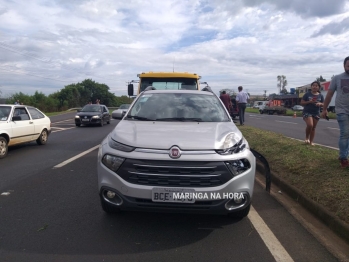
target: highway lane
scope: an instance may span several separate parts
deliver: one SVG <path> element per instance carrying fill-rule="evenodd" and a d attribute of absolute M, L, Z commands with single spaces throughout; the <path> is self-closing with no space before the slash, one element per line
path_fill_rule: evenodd
<path fill-rule="evenodd" d="M 108 133 L 114 128 L 118 121 L 119 120 L 112 120 L 110 125 L 104 125 L 103 127 L 95 126 L 85 126 L 77 128 L 73 121 L 75 114 L 74 112 L 72 113 L 51 117 L 51 124 L 52 132 L 49 137 L 46 145 L 40 146 L 33 142 L 9 148 L 8 156 L 0 162 L 1 177 L 0 182 L 0 191 L 3 190 L 11 189 L 11 183 L 34 174 L 43 169 L 54 166 L 65 160 L 78 154 L 79 153 L 99 144 Z"/>
<path fill-rule="evenodd" d="M 275 261 L 275 255 L 267 246 L 277 246 L 273 239 L 260 237 L 260 227 L 251 221 L 260 215 L 287 254 L 295 261 L 337 261 L 334 257 L 326 250 L 277 202 L 256 183 L 253 204 L 258 215 L 250 214 L 248 218 L 238 221 L 225 216 L 209 216 L 157 213 L 144 213 L 126 212 L 111 216 L 104 213 L 100 206 L 97 187 L 96 166 L 97 149 L 60 168 L 52 168 L 56 165 L 97 145 L 117 123 L 117 120 L 103 127 L 69 128 L 70 118 L 55 120 L 56 130 L 62 130 L 53 133 L 48 144 L 41 148 L 33 144 L 13 150 L 9 156 L 0 162 L 1 169 L 6 171 L 5 175 L 1 172 L 1 192 L 6 191 L 11 194 L 0 197 L 0 257 L 5 261 L 179 261 L 183 260 L 214 261 Z"/>
<path fill-rule="evenodd" d="M 280 133 L 286 136 L 290 137 L 304 141 L 305 137 L 305 123 L 301 117 L 294 118 L 290 116 L 285 116 L 271 115 L 250 113 L 246 113 L 245 118 L 245 124 L 265 130 L 268 130 L 276 133 Z M 316 129 L 316 133 L 314 141 L 315 143 L 335 148 L 339 149 L 338 148 L 339 129 L 337 121 L 332 119 L 328 120 L 321 119 L 318 124 Z"/>

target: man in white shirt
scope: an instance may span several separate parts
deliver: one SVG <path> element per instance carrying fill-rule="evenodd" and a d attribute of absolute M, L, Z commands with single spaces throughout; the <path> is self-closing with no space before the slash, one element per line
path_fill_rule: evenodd
<path fill-rule="evenodd" d="M 246 106 L 247 103 L 249 98 L 248 94 L 242 91 L 243 89 L 243 87 L 241 86 L 238 87 L 239 92 L 236 96 L 236 100 L 238 104 L 239 112 L 239 117 L 240 125 L 244 125 L 244 117 Z"/>

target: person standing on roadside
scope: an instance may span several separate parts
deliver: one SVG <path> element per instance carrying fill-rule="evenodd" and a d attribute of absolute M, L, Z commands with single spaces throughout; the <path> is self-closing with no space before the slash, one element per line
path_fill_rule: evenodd
<path fill-rule="evenodd" d="M 231 100 L 230 96 L 227 93 L 226 95 L 226 91 L 222 91 L 221 95 L 220 96 L 221 101 L 222 101 L 226 108 L 229 114 L 230 114 Z"/>
<path fill-rule="evenodd" d="M 248 103 L 249 95 L 243 91 L 242 92 L 243 88 L 244 87 L 240 86 L 238 88 L 239 93 L 236 96 L 236 100 L 238 104 L 239 112 L 239 117 L 240 125 L 244 125 L 245 119 L 244 117 L 247 101 Z"/>
<path fill-rule="evenodd" d="M 349 167 L 348 157 L 349 145 L 349 56 L 344 59 L 344 68 L 345 72 L 342 73 L 333 77 L 331 81 L 329 89 L 324 102 L 323 109 L 321 116 L 324 118 L 328 115 L 327 109 L 330 102 L 333 96 L 334 92 L 337 92 L 335 103 L 336 116 L 340 131 L 339 140 L 339 158 L 341 167 L 344 168 Z"/>
<path fill-rule="evenodd" d="M 324 99 L 321 93 L 320 92 L 321 84 L 317 81 L 315 81 L 311 83 L 311 91 L 306 93 L 303 97 L 301 101 L 301 105 L 304 106 L 303 113 L 303 120 L 305 121 L 306 125 L 306 134 L 305 143 L 307 144 L 314 145 L 313 141 L 315 136 L 315 129 L 320 118 L 320 109 L 323 105 Z"/>

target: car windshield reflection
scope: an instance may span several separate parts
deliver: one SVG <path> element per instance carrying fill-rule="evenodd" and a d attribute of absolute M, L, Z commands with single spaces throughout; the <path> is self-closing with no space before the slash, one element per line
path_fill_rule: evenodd
<path fill-rule="evenodd" d="M 9 117 L 9 115 L 11 111 L 11 107 L 7 106 L 1 106 L 0 109 L 0 121 L 7 121 L 7 120 Z"/>
<path fill-rule="evenodd" d="M 126 118 L 128 120 L 147 120 L 158 121 L 181 122 L 186 121 L 209 122 L 228 122 L 230 119 L 218 98 L 212 94 L 200 93 L 176 93 L 175 91 L 171 93 L 168 92 L 164 93 L 151 93 L 147 92 L 139 97 L 129 112 Z"/>
<path fill-rule="evenodd" d="M 96 105 L 86 105 L 86 106 L 82 108 L 81 112 L 100 112 L 101 110 L 100 106 Z"/>

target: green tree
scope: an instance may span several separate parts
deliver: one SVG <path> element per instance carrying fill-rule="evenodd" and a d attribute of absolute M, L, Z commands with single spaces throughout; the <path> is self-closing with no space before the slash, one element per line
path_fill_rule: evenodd
<path fill-rule="evenodd" d="M 281 91 L 286 92 L 284 91 L 283 90 L 286 90 L 287 93 L 286 87 L 288 83 L 287 84 L 286 76 L 282 75 L 278 75 L 277 78 L 278 83 L 277 84 L 278 89 L 279 88 L 281 94 L 283 92 Z"/>
<path fill-rule="evenodd" d="M 326 79 L 323 78 L 321 74 L 320 77 L 316 78 L 316 81 L 322 82 L 326 82 Z"/>

